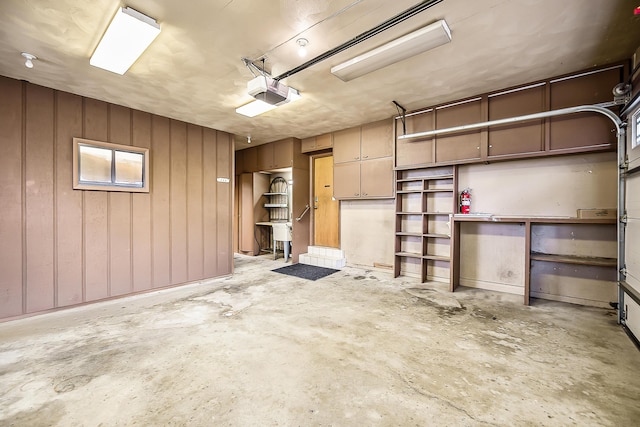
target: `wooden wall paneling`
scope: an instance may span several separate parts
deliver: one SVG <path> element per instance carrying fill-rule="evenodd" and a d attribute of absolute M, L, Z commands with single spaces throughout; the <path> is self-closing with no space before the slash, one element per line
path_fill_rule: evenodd
<path fill-rule="evenodd" d="M 83 191 L 84 199 L 84 248 L 85 302 L 109 297 L 109 261 L 108 238 L 108 193 L 101 191 Z M 97 100 L 85 98 L 84 129 L 84 138 L 102 141 L 108 141 L 108 107 L 106 103 Z"/>
<path fill-rule="evenodd" d="M 132 286 L 134 291 L 140 291 L 152 288 L 151 229 L 151 197 L 150 193 L 132 193 L 132 240 L 131 244 L 132 256 Z M 134 110 L 132 113 L 132 145 L 139 147 L 151 148 L 151 114 Z M 152 177 L 150 184 L 153 192 L 154 183 Z M 149 167 L 153 168 L 152 163 Z"/>
<path fill-rule="evenodd" d="M 170 119 L 153 115 L 151 119 L 151 136 L 152 136 L 150 153 L 151 157 L 151 175 L 152 243 L 152 254 L 153 288 L 162 287 L 171 284 L 171 268 L 170 197 L 170 163 L 171 158 L 170 141 Z"/>
<path fill-rule="evenodd" d="M 552 110 L 580 105 L 587 105 L 611 101 L 613 87 L 622 81 L 623 67 L 610 67 L 610 68 L 590 73 L 585 73 L 576 77 L 551 80 L 551 102 L 550 106 Z M 606 144 L 616 145 L 616 137 L 615 132 L 609 132 L 614 127 L 610 120 L 603 116 L 592 113 L 582 113 L 550 119 L 550 150 L 557 150 Z M 605 134 L 609 138 L 602 138 Z"/>
<path fill-rule="evenodd" d="M 83 205 L 82 191 L 75 191 L 72 187 L 73 150 L 72 141 L 73 137 L 82 136 L 83 101 L 81 97 L 63 92 L 56 92 L 55 154 L 56 158 L 55 190 L 56 250 L 57 298 L 55 306 L 59 307 L 81 303 L 83 299 L 82 277 L 83 255 L 82 249 L 83 237 L 82 231 Z"/>
<path fill-rule="evenodd" d="M 232 201 L 231 199 L 233 182 L 231 179 L 232 142 L 229 134 L 221 131 L 217 131 L 217 161 L 216 168 L 218 177 L 227 178 L 227 182 L 217 182 L 216 201 L 217 243 L 217 275 L 227 275 L 233 273 L 233 262 L 231 250 L 232 242 L 231 230 L 232 226 L 231 219 L 231 213 Z"/>
<path fill-rule="evenodd" d="M 204 276 L 208 278 L 216 276 L 218 271 L 217 262 L 217 226 L 216 215 L 217 191 L 218 185 L 216 179 L 218 175 L 217 168 L 217 133 L 214 129 L 204 128 L 203 131 L 203 216 L 204 260 Z"/>
<path fill-rule="evenodd" d="M 170 164 L 170 183 L 171 257 L 171 284 L 183 283 L 188 280 L 187 267 L 188 263 L 187 256 L 187 196 L 187 144 L 186 123 L 171 119 L 170 132 L 171 159 Z"/>
<path fill-rule="evenodd" d="M 489 146 L 488 156 L 494 156 L 525 153 L 532 153 L 544 151 L 544 120 L 536 120 L 504 126 L 493 127 L 488 130 Z M 544 111 L 546 85 L 542 83 L 525 88 L 489 95 L 488 100 L 488 120 L 496 120 L 511 117 L 536 113 Z"/>
<path fill-rule="evenodd" d="M 425 139 L 403 140 L 397 140 L 396 145 L 396 166 L 399 167 L 426 165 L 434 163 L 434 159 L 433 150 L 434 142 L 433 138 L 423 138 Z M 408 134 L 433 130 L 434 110 L 429 110 L 424 112 L 407 116 L 405 121 L 406 125 L 406 133 Z M 398 119 L 396 122 L 396 135 L 403 135 L 404 131 L 402 121 Z"/>
<path fill-rule="evenodd" d="M 34 312 L 54 307 L 54 250 L 55 246 L 54 235 L 54 203 L 53 199 L 54 189 L 54 94 L 53 90 L 39 86 L 28 84 L 26 88 L 25 164 L 26 248 L 26 312 Z"/>
<path fill-rule="evenodd" d="M 23 313 L 23 223 L 22 213 L 23 199 L 22 193 L 23 183 L 22 175 L 23 171 L 22 147 L 23 135 L 22 131 L 23 121 L 23 88 L 25 83 L 0 76 L 0 92 L 2 96 L 0 100 L 0 201 L 0 246 L 0 312 L 0 317 L 6 317 L 18 315 Z"/>
<path fill-rule="evenodd" d="M 202 127 L 189 124 L 187 127 L 187 200 L 188 260 L 188 280 L 192 281 L 204 278 L 204 273 L 203 220 L 203 171 L 202 167 L 203 159 L 202 153 L 203 135 L 203 131 Z"/>
<path fill-rule="evenodd" d="M 109 240 L 110 296 L 116 296 L 129 293 L 133 291 L 132 282 L 131 245 L 132 236 L 131 199 L 131 193 L 123 192 L 109 192 Z M 131 145 L 131 110 L 121 106 L 109 104 L 109 135 L 108 142 L 124 145 Z"/>
<path fill-rule="evenodd" d="M 468 132 L 436 136 L 436 162 L 450 162 L 480 158 L 481 130 L 474 130 Z M 436 129 L 442 129 L 472 123 L 476 123 L 482 121 L 482 114 L 481 99 L 477 98 L 450 105 L 436 108 Z"/>

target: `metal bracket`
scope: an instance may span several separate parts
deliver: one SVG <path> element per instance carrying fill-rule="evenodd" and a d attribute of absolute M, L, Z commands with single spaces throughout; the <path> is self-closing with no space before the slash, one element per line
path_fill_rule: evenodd
<path fill-rule="evenodd" d="M 622 276 L 626 276 L 627 272 L 626 266 L 623 266 L 619 271 Z"/>
<path fill-rule="evenodd" d="M 400 117 L 403 127 L 403 135 L 406 135 L 406 109 L 393 99 L 392 103 L 396 106 L 397 109 L 399 114 L 401 109 L 402 111 Z"/>
<path fill-rule="evenodd" d="M 628 217 L 626 213 L 621 216 L 620 217 L 619 222 L 623 224 L 627 224 L 628 220 Z"/>

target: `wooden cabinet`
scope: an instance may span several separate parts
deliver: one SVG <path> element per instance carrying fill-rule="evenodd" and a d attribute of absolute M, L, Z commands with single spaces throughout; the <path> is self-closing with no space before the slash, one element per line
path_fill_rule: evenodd
<path fill-rule="evenodd" d="M 334 164 L 334 198 L 339 199 L 360 198 L 360 172 L 361 162 L 349 162 L 347 163 Z"/>
<path fill-rule="evenodd" d="M 261 145 L 253 148 L 257 149 L 257 158 L 256 162 L 258 168 L 253 171 L 266 171 L 283 168 L 291 167 L 293 164 L 293 138 L 289 138 Z"/>
<path fill-rule="evenodd" d="M 610 119 L 595 113 L 580 113 L 564 116 L 506 124 L 411 139 L 400 139 L 396 140 L 395 159 L 396 168 L 410 168 L 472 163 L 499 160 L 547 156 L 584 152 L 613 150 L 616 146 L 616 136 Z M 414 112 L 396 120 L 397 136 L 407 134 L 412 134 L 515 117 L 580 105 L 590 105 L 612 101 L 611 88 L 625 79 L 625 64 L 615 64 L 486 94 L 470 99 L 460 100 Z M 613 112 L 617 111 L 618 107 L 612 107 Z"/>
<path fill-rule="evenodd" d="M 361 127 L 357 127 L 346 129 L 340 131 L 334 132 L 333 137 L 334 140 L 333 149 L 334 164 L 342 163 L 346 162 L 359 161 L 361 157 Z"/>
<path fill-rule="evenodd" d="M 334 196 L 338 199 L 369 198 L 393 198 L 394 191 L 393 184 L 394 180 L 393 169 L 393 124 L 391 120 L 384 120 L 359 127 L 347 129 L 334 133 L 334 145 L 333 149 L 334 163 Z"/>
<path fill-rule="evenodd" d="M 401 273 L 417 274 L 422 282 L 438 277 L 449 276 L 452 270 L 449 265 L 451 258 L 450 232 L 449 223 L 451 215 L 456 212 L 457 204 L 456 194 L 457 178 L 456 166 L 440 168 L 428 168 L 403 171 L 397 171 L 396 186 L 396 220 L 394 276 L 398 277 Z"/>
<path fill-rule="evenodd" d="M 321 135 L 309 138 L 303 139 L 301 143 L 301 149 L 302 153 L 306 153 L 310 152 L 319 151 L 331 148 L 333 145 L 333 134 L 329 133 L 327 134 Z"/>
<path fill-rule="evenodd" d="M 257 147 L 253 147 L 237 151 L 236 152 L 236 175 L 258 171 L 258 164 Z"/>

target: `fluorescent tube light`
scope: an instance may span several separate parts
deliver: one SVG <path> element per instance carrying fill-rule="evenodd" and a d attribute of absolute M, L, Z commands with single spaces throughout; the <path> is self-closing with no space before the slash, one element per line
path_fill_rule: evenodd
<path fill-rule="evenodd" d="M 443 19 L 383 45 L 331 68 L 331 73 L 346 82 L 361 76 L 447 43 L 451 41 L 451 33 L 447 24 Z"/>
<path fill-rule="evenodd" d="M 160 26 L 155 20 L 130 8 L 120 7 L 102 38 L 90 60 L 91 65 L 119 74 L 124 74 L 146 49 L 160 32 Z"/>
<path fill-rule="evenodd" d="M 244 115 L 248 117 L 253 117 L 271 110 L 275 109 L 276 105 L 269 104 L 263 101 L 259 100 L 255 100 L 236 109 L 237 113 Z"/>

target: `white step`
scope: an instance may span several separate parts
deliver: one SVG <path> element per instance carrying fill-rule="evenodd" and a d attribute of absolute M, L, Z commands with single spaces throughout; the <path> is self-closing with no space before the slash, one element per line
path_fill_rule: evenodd
<path fill-rule="evenodd" d="M 339 269 L 346 266 L 346 260 L 344 256 L 344 251 L 339 249 L 319 246 L 308 246 L 308 253 L 299 255 L 299 263 L 316 266 L 337 269 Z"/>

